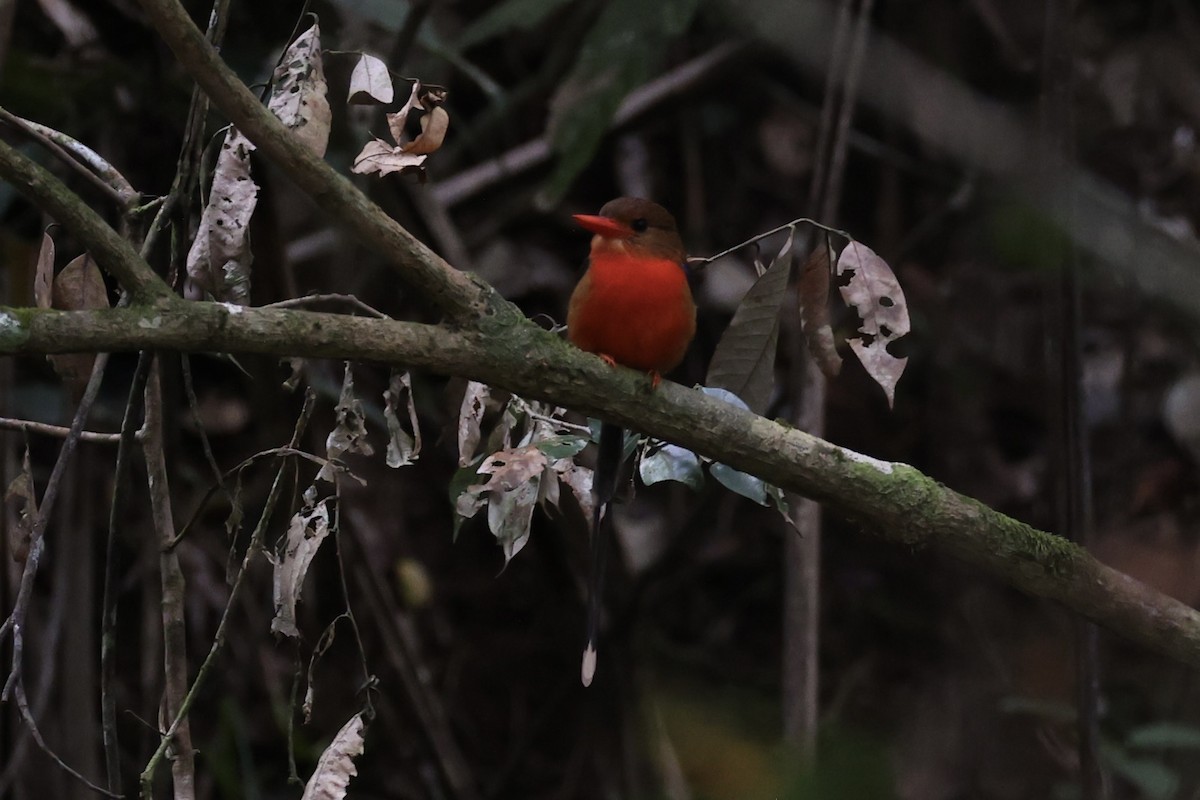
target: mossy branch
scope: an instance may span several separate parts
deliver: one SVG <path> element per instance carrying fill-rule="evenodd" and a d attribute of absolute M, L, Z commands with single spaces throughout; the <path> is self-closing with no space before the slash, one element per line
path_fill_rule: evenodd
<path fill-rule="evenodd" d="M 668 381 L 652 392 L 644 375 L 625 369 L 614 369 L 523 319 L 489 319 L 480 330 L 455 330 L 440 326 L 278 309 L 250 309 L 211 303 L 186 303 L 166 314 L 137 308 L 79 312 L 63 312 L 0 308 L 0 354 L 37 354 L 76 351 L 163 349 L 321 357 L 395 363 L 478 380 L 527 396 L 595 414 L 635 430 L 670 441 L 814 499 L 885 540 L 913 548 L 928 547 L 944 552 L 1026 593 L 1054 600 L 1120 635 L 1200 668 L 1200 613 L 1103 564 L 1061 538 L 1020 523 L 943 486 L 908 465 L 875 460 Z"/>

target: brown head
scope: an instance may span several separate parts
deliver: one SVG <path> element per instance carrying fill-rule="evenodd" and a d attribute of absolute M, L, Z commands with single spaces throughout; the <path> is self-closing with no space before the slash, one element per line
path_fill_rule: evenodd
<path fill-rule="evenodd" d="M 621 197 L 606 203 L 597 215 L 575 215 L 574 219 L 583 227 L 596 235 L 592 244 L 593 252 L 606 250 L 615 253 L 630 253 L 668 259 L 682 263 L 686 257 L 686 252 L 677 230 L 674 218 L 666 209 L 654 202 L 641 198 Z"/>

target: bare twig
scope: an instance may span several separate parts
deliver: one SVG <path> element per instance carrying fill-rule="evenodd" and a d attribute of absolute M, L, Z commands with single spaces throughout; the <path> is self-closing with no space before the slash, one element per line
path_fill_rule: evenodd
<path fill-rule="evenodd" d="M 23 659 L 25 624 L 34 581 L 45 546 L 45 534 L 67 471 L 87 418 L 98 394 L 108 360 L 106 352 L 97 357 L 71 426 L 51 473 L 30 536 L 29 550 L 13 610 L 0 628 L 0 641 L 10 631 L 12 635 L 12 658 L 10 671 L 0 696 L 0 701 L 6 701 L 14 691 L 24 720 L 38 744 L 72 775 L 86 781 L 48 749 L 38 732 L 24 695 Z"/>
<path fill-rule="evenodd" d="M 194 753 L 191 742 L 190 727 L 185 716 L 180 714 L 188 684 L 186 623 L 184 614 L 185 580 L 177 554 L 172 546 L 175 531 L 165 453 L 164 414 L 161 391 L 161 371 L 158 357 L 153 357 L 144 397 L 146 435 L 142 443 L 146 464 L 152 516 L 160 547 L 160 568 L 162 587 L 161 609 L 164 655 L 163 667 L 165 679 L 164 700 L 167 717 L 180 721 L 171 726 L 171 735 L 162 738 L 174 748 L 172 772 L 175 800 L 195 800 Z M 143 795 L 149 800 L 148 779 L 143 778 Z"/>
<path fill-rule="evenodd" d="M 745 48 L 744 43 L 734 42 L 722 45 L 705 54 L 687 62 L 631 92 L 619 106 L 609 127 L 618 128 L 666 100 L 677 96 L 701 84 Z M 467 169 L 434 185 L 431 193 L 444 208 L 451 207 L 508 178 L 544 163 L 551 158 L 553 151 L 547 138 L 542 137 L 522 144 L 492 159 Z"/>
<path fill-rule="evenodd" d="M 300 297 L 292 298 L 261 306 L 263 308 L 298 308 L 325 303 L 342 303 L 350 305 L 370 316 L 381 319 L 390 319 L 391 317 L 367 304 L 355 296 L 347 294 L 313 294 Z"/>
<path fill-rule="evenodd" d="M 173 297 L 171 290 L 138 254 L 130 243 L 105 222 L 101 217 L 52 174 L 4 142 L 0 140 L 0 175 L 58 221 L 66 226 L 83 242 L 91 256 L 139 301 L 161 300 Z"/>
<path fill-rule="evenodd" d="M 28 433 L 32 433 L 61 438 L 65 438 L 70 435 L 71 428 L 67 427 L 25 420 L 0 417 L 0 429 L 4 429 Z M 119 442 L 121 434 L 83 431 L 79 435 L 79 440 L 84 442 L 103 443 L 110 444 Z"/>
<path fill-rule="evenodd" d="M 0 701 L 7 700 L 12 687 L 21 682 L 21 661 L 24 626 L 34 582 L 44 547 L 44 535 L 56 502 L 67 467 L 71 460 L 87 417 L 99 391 L 108 359 L 107 353 L 100 353 L 97 358 L 70 429 L 70 433 L 64 442 L 48 481 L 30 536 L 29 552 L 22 575 L 18 596 L 11 613 L 0 628 L 0 642 L 9 631 L 13 636 L 13 651 L 12 668 L 0 697 Z"/>
<path fill-rule="evenodd" d="M 82 176 L 121 209 L 128 210 L 136 204 L 140 196 L 124 176 L 92 149 L 63 133 L 35 122 L 18 117 L 0 106 L 0 121 L 4 122 L 38 142 L 59 160 Z"/>
<path fill-rule="evenodd" d="M 758 234 L 738 244 L 725 249 L 714 255 L 705 257 L 690 257 L 686 260 L 689 266 L 697 265 L 701 268 L 740 249 L 798 225 L 806 224 L 831 234 L 835 234 L 843 237 L 849 241 L 853 241 L 853 237 L 847 232 L 821 223 L 813 219 L 801 217 Z"/>
<path fill-rule="evenodd" d="M 123 417 L 114 470 L 113 488 L 106 541 L 102 604 L 102 622 L 100 666 L 102 740 L 104 744 L 108 790 L 116 792 L 120 790 L 120 765 L 118 735 L 116 723 L 115 664 L 116 648 L 116 587 L 115 542 L 124 504 L 129 453 L 134 444 L 136 416 L 149 372 L 152 354 L 142 350 L 132 379 Z"/>
<path fill-rule="evenodd" d="M 224 644 L 226 627 L 251 562 L 261 550 L 266 531 L 282 492 L 287 461 L 278 469 L 258 522 L 233 584 L 210 649 L 194 680 L 171 717 L 173 722 L 162 735 L 157 749 L 147 762 L 140 779 L 143 797 L 150 798 L 154 773 L 172 741 L 181 729 L 200 689 Z M 310 389 L 296 424 L 290 444 L 287 448 L 276 448 L 298 454 L 296 448 L 307 426 L 315 407 L 315 395 Z"/>
<path fill-rule="evenodd" d="M 47 745 L 42 737 L 30 710 L 22 684 L 17 684 L 15 694 L 15 699 L 23 720 L 37 744 L 58 766 L 90 790 L 108 797 L 119 798 L 122 796 L 109 791 L 93 783 L 61 760 Z"/>

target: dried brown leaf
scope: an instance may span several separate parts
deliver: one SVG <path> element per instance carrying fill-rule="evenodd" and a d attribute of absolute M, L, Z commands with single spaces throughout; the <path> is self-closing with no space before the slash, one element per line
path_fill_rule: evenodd
<path fill-rule="evenodd" d="M 481 438 L 481 423 L 490 394 L 490 389 L 487 384 L 470 380 L 467 385 L 460 408 L 458 426 L 459 467 L 465 466 L 473 460 Z"/>
<path fill-rule="evenodd" d="M 73 311 L 106 308 L 110 305 L 102 274 L 89 254 L 84 254 L 74 259 L 54 278 L 51 293 L 51 305 L 54 309 Z M 87 384 L 96 358 L 95 354 L 70 353 L 47 356 L 50 363 L 74 395 L 80 395 Z"/>
<path fill-rule="evenodd" d="M 389 71 L 385 63 L 377 57 L 364 53 L 356 64 L 351 76 L 347 102 L 355 104 L 390 104 L 394 98 L 394 89 Z"/>
<path fill-rule="evenodd" d="M 394 172 L 404 172 L 414 170 L 421 170 L 427 155 L 410 154 L 402 152 L 400 147 L 394 147 L 379 139 L 368 142 L 356 157 L 351 171 L 357 174 L 365 174 L 378 173 L 381 177 Z"/>
<path fill-rule="evenodd" d="M 362 754 L 364 747 L 363 731 L 364 725 L 361 713 L 352 717 L 339 731 L 330 744 L 321 754 L 316 768 L 306 785 L 302 800 L 344 800 L 350 779 L 358 774 L 353 759 Z"/>
<path fill-rule="evenodd" d="M 272 96 L 267 106 L 299 139 L 304 145 L 318 156 L 324 156 L 330 132 L 332 116 L 327 97 L 327 87 L 322 64 L 319 26 L 315 23 L 311 28 L 299 36 L 286 51 L 273 76 Z"/>
<path fill-rule="evenodd" d="M 830 267 L 830 248 L 826 238 L 821 236 L 821 240 L 802 266 L 798 284 L 798 294 L 802 330 L 811 356 L 825 375 L 831 379 L 839 374 L 843 361 L 837 352 L 830 323 L 829 302 Z"/>
<path fill-rule="evenodd" d="M 316 502 L 315 484 L 305 491 L 305 506 L 291 518 L 281 552 L 274 560 L 273 596 L 275 611 L 275 616 L 271 623 L 272 632 L 291 637 L 299 637 L 295 613 L 308 569 L 320 545 L 330 532 L 329 497 Z"/>
<path fill-rule="evenodd" d="M 843 250 L 837 262 L 837 274 L 854 273 L 848 283 L 840 288 L 843 300 L 857 311 L 862 322 L 859 332 L 865 336 L 849 340 L 850 346 L 870 375 L 884 390 L 890 406 L 894 403 L 895 387 L 906 365 L 907 358 L 897 358 L 887 351 L 887 345 L 908 333 L 911 327 L 904 294 L 891 268 L 871 248 L 852 240 Z"/>
<path fill-rule="evenodd" d="M 443 106 L 436 106 L 422 117 L 420 122 L 422 131 L 413 141 L 401 147 L 401 151 L 407 154 L 426 155 L 433 153 L 441 147 L 449 125 L 449 115 Z"/>
<path fill-rule="evenodd" d="M 464 518 L 470 518 L 486 503 L 488 507 L 489 528 L 500 543 L 504 552 L 506 563 L 522 549 L 528 539 L 533 510 L 539 498 L 542 476 L 550 460 L 536 444 L 500 451 L 489 456 L 478 468 L 477 473 L 490 475 L 487 483 L 470 485 L 456 500 L 456 512 Z"/>
<path fill-rule="evenodd" d="M 34 295 L 36 308 L 48 309 L 52 306 L 55 248 L 54 242 L 48 233 L 44 233 L 42 242 L 37 261 L 34 278 Z"/>
<path fill-rule="evenodd" d="M 5 504 L 12 508 L 16 521 L 16 525 L 9 538 L 10 554 L 14 562 L 24 563 L 28 557 L 34 527 L 37 517 L 37 505 L 36 492 L 32 472 L 29 448 L 25 447 L 21 471 L 8 486 L 5 493 Z"/>
<path fill-rule="evenodd" d="M 189 251 L 186 264 L 189 284 L 189 296 L 198 299 L 207 293 L 217 300 L 244 305 L 249 303 L 252 256 L 249 235 L 250 222 L 257 204 L 259 188 L 252 178 L 250 156 L 256 146 L 237 130 L 231 127 L 224 141 L 216 166 L 207 204 L 202 214 L 198 231 Z"/>
<path fill-rule="evenodd" d="M 335 408 L 336 424 L 327 437 L 326 448 L 329 461 L 339 460 L 345 453 L 358 453 L 364 455 L 372 455 L 374 450 L 367 440 L 365 417 L 361 401 L 355 396 L 351 363 L 346 362 L 344 372 L 344 379 L 339 401 Z M 334 481 L 335 471 L 331 464 L 325 464 L 316 476 L 317 480 Z"/>
<path fill-rule="evenodd" d="M 385 404 L 385 418 L 389 435 L 389 441 L 386 454 L 386 462 L 389 467 L 395 468 L 413 463 L 419 455 L 421 447 L 421 435 L 413 397 L 410 374 L 406 371 L 393 370 L 388 387 L 384 394 Z M 406 404 L 409 423 L 412 433 L 407 432 L 400 421 L 398 411 L 402 404 Z"/>

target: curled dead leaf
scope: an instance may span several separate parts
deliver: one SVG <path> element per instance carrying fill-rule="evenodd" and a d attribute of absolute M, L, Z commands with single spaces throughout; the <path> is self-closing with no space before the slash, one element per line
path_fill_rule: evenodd
<path fill-rule="evenodd" d="M 340 459 L 345 453 L 356 453 L 369 456 L 373 454 L 373 448 L 367 440 L 365 416 L 361 402 L 355 394 L 351 363 L 346 362 L 344 372 L 344 378 L 339 401 L 335 408 L 336 424 L 328 435 L 326 443 L 327 457 L 330 462 Z M 326 463 L 319 472 L 315 479 L 333 482 L 335 478 L 335 470 L 332 464 Z"/>
<path fill-rule="evenodd" d="M 306 785 L 302 800 L 344 800 L 350 779 L 358 774 L 353 759 L 362 754 L 364 747 L 363 731 L 364 725 L 361 713 L 355 715 L 341 728 L 327 748 L 322 752 L 316 768 Z"/>
<path fill-rule="evenodd" d="M 489 385 L 471 380 L 467 385 L 460 408 L 458 426 L 459 467 L 465 466 L 473 460 L 481 438 L 481 423 L 490 393 Z"/>
<path fill-rule="evenodd" d="M 385 404 L 384 414 L 389 435 L 389 441 L 386 453 L 386 462 L 389 467 L 395 468 L 413 463 L 419 455 L 421 447 L 421 435 L 413 395 L 410 374 L 406 371 L 393 370 L 388 387 L 384 394 Z M 412 434 L 408 433 L 400 420 L 398 410 L 402 405 L 406 405 L 409 424 Z"/>
<path fill-rule="evenodd" d="M 273 594 L 275 616 L 271 623 L 271 632 L 295 638 L 300 635 L 296 622 L 296 608 L 309 567 L 321 544 L 330 532 L 329 497 L 316 501 L 315 485 L 304 492 L 305 506 L 292 517 L 279 554 L 272 559 L 274 563 Z"/>
<path fill-rule="evenodd" d="M 443 143 L 449 124 L 449 115 L 443 106 L 436 106 L 421 118 L 421 133 L 412 141 L 400 148 L 403 153 L 419 155 L 428 155 L 439 149 Z"/>
<path fill-rule="evenodd" d="M 830 262 L 830 248 L 827 236 L 822 238 L 803 264 L 798 283 L 801 325 L 810 354 L 825 376 L 831 379 L 839 374 L 843 361 L 837 352 L 830 321 L 829 304 Z"/>
<path fill-rule="evenodd" d="M 29 448 L 26 446 L 21 471 L 10 483 L 6 490 L 4 498 L 5 502 L 14 512 L 16 523 L 9 538 L 10 554 L 14 562 L 24 563 L 28 558 L 34 527 L 38 513 L 35 487 L 32 472 Z"/>

